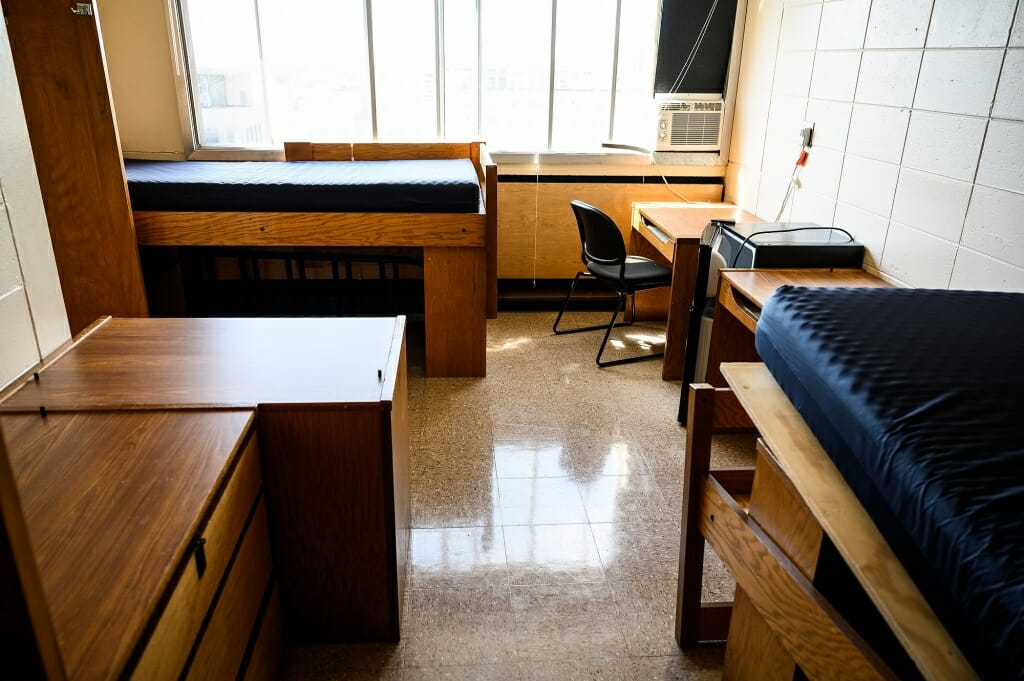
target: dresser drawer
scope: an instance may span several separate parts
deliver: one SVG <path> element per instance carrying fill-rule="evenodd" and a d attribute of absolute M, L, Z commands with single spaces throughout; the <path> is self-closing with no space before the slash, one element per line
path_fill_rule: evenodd
<path fill-rule="evenodd" d="M 261 501 L 246 532 L 236 559 L 233 564 L 196 649 L 195 655 L 186 676 L 189 681 L 232 679 L 238 675 L 250 638 L 257 624 L 257 619 L 272 572 L 268 525 L 265 504 Z"/>
<path fill-rule="evenodd" d="M 274 681 L 277 677 L 283 646 L 283 627 L 279 588 L 275 583 L 272 588 L 264 614 L 254 641 L 251 654 L 244 670 L 238 677 L 243 681 Z"/>
<path fill-rule="evenodd" d="M 205 541 L 202 548 L 207 563 L 201 576 L 196 554 L 189 554 L 177 582 L 132 674 L 132 678 L 149 680 L 178 679 L 184 667 L 256 501 L 263 483 L 256 438 L 252 437 L 243 452 L 224 491 L 199 535 Z"/>

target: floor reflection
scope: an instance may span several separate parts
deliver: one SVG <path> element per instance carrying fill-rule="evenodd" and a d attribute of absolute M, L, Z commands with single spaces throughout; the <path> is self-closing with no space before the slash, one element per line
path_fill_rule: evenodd
<path fill-rule="evenodd" d="M 721 649 L 680 652 L 672 637 L 685 432 L 676 422 L 680 384 L 660 380 L 660 360 L 598 369 L 593 359 L 600 341 L 600 332 L 554 337 L 549 313 L 504 313 L 489 323 L 487 379 L 425 379 L 414 367 L 410 381 L 413 527 L 401 643 L 393 645 L 304 647 L 290 650 L 284 676 L 289 679 L 714 679 L 720 676 Z M 609 359 L 663 344 L 663 329 L 644 323 L 630 328 L 605 355 Z M 715 444 L 715 464 L 736 465 L 752 461 L 750 440 L 733 436 Z M 733 583 L 718 560 L 711 553 L 705 591 L 706 600 L 731 599 Z M 600 324 L 606 314 L 592 316 Z"/>

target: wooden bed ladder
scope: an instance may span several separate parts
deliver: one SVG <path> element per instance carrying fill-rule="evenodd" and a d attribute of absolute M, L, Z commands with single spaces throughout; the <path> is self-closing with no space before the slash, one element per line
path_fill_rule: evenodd
<path fill-rule="evenodd" d="M 757 442 L 757 467 L 718 469 L 710 468 L 711 439 L 714 432 L 753 428 L 753 424 L 731 390 L 702 384 L 690 386 L 675 636 L 682 648 L 728 638 L 723 679 L 761 680 L 792 679 L 798 665 L 808 679 L 895 680 L 899 678 L 823 597 L 812 582 L 824 533 L 762 441 Z M 709 543 L 737 579 L 736 597 L 733 603 L 700 603 L 705 540 Z"/>

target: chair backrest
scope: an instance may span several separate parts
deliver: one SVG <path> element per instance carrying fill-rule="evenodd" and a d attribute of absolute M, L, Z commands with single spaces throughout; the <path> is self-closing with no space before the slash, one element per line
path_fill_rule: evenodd
<path fill-rule="evenodd" d="M 580 234 L 582 249 L 582 257 L 584 264 L 591 262 L 606 265 L 614 265 L 626 263 L 626 247 L 620 231 L 612 218 L 597 208 L 582 201 L 572 200 L 571 206 L 575 215 Z"/>

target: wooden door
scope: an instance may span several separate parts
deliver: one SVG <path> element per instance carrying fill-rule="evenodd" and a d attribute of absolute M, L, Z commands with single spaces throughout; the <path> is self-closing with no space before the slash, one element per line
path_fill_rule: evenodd
<path fill-rule="evenodd" d="M 148 313 L 132 217 L 94 3 L 63 0 L 4 0 L 7 29 L 71 331 L 73 336 L 101 315 L 144 316 Z"/>

